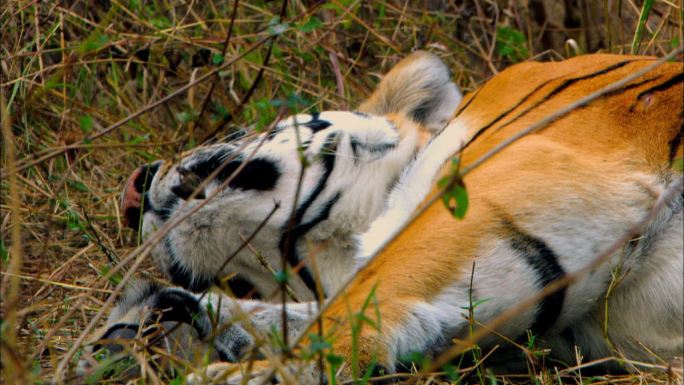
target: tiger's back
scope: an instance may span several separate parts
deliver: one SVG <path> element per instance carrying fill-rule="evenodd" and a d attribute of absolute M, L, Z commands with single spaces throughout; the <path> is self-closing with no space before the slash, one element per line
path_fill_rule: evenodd
<path fill-rule="evenodd" d="M 591 153 L 611 154 L 621 150 L 631 150 L 641 154 L 637 160 L 643 160 L 652 167 L 661 168 L 671 162 L 678 150 L 681 158 L 682 102 L 683 69 L 681 63 L 667 63 L 584 107 L 576 109 L 544 129 L 538 134 L 569 147 Z M 629 57 L 614 55 L 587 55 L 556 63 L 544 63 L 532 62 L 520 64 L 503 71 L 461 104 L 462 113 L 470 126 L 477 127 L 476 144 L 467 148 L 464 153 L 464 163 L 474 160 L 502 140 L 551 113 L 573 102 L 653 63 L 655 59 L 650 57 Z"/>
<path fill-rule="evenodd" d="M 485 322 L 571 272 L 584 268 L 641 221 L 671 184 L 682 184 L 681 170 L 673 163 L 682 156 L 683 90 L 681 63 L 668 63 L 614 91 L 555 120 L 547 126 L 509 145 L 463 177 L 470 201 L 466 218 L 457 221 L 439 200 L 411 223 L 358 279 L 364 288 L 351 288 L 349 293 L 364 293 L 378 283 L 378 296 L 401 306 L 385 305 L 387 323 L 398 320 L 396 340 L 405 342 L 387 348 L 387 353 L 419 346 L 429 350 L 438 340 L 427 335 L 464 337 L 468 324 L 454 316 L 468 306 L 471 277 L 474 301 L 482 301 L 474 315 L 478 322 Z M 519 316 L 498 331 L 513 338 L 524 338 L 526 329 L 544 337 L 562 359 L 573 360 L 573 345 L 581 345 L 587 358 L 623 354 L 634 359 L 653 360 L 649 349 L 669 357 L 682 355 L 682 226 L 681 195 L 669 201 L 666 209 L 596 271 L 574 284 L 544 299 L 536 308 Z M 467 144 L 460 155 L 461 169 L 465 169 L 504 141 L 552 113 L 654 62 L 653 58 L 593 54 L 557 63 L 524 63 L 509 68 L 464 99 L 450 125 L 422 153 L 430 158 L 431 145 L 439 153 L 442 137 L 451 141 L 454 155 L 461 146 L 456 137 Z M 404 187 L 430 169 L 424 165 L 408 172 Z M 408 201 L 413 188 L 397 191 L 394 201 Z M 408 212 L 399 204 L 383 216 L 392 217 L 392 210 Z M 437 175 L 449 175 L 452 166 L 447 164 Z M 381 216 L 376 228 L 388 226 Z M 605 295 L 612 283 L 616 287 L 609 296 Z M 449 131 L 465 133 L 449 138 Z M 428 196 L 438 193 L 436 186 Z"/>

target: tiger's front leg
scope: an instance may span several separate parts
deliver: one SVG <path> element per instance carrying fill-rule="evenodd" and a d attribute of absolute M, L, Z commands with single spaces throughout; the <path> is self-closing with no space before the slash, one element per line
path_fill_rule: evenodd
<path fill-rule="evenodd" d="M 97 331 L 93 344 L 86 352 L 85 359 L 79 363 L 79 374 L 88 375 L 97 363 L 93 355 L 103 348 L 113 353 L 121 352 L 125 346 L 144 348 L 149 344 L 168 351 L 170 355 L 191 359 L 206 355 L 213 361 L 236 362 L 247 357 L 260 357 L 258 346 L 269 344 L 272 331 L 282 329 L 282 305 L 256 301 L 238 300 L 217 292 L 202 296 L 177 287 L 162 287 L 150 282 L 138 282 L 124 294 L 112 312 L 106 325 Z M 316 303 L 287 303 L 286 307 L 287 329 L 295 335 L 304 327 L 316 308 Z"/>

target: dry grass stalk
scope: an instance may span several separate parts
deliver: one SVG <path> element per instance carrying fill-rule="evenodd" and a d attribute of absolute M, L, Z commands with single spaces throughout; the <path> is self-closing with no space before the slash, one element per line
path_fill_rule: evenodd
<path fill-rule="evenodd" d="M 75 0 L 60 3 L 15 1 L 3 3 L 1 20 L 0 73 L 3 148 L 0 220 L 3 325 L 2 346 L 4 383 L 28 383 L 67 378 L 89 327 L 94 328 L 130 276 L 159 277 L 155 267 L 143 258 L 150 243 L 137 248 L 135 235 L 122 227 L 118 205 L 119 188 L 133 168 L 154 158 L 174 158 L 184 149 L 229 135 L 237 126 L 266 129 L 279 112 L 268 103 L 295 93 L 306 100 L 301 110 L 341 109 L 351 107 L 377 83 L 377 77 L 413 49 L 428 49 L 443 57 L 453 70 L 455 80 L 467 92 L 513 62 L 530 58 L 555 60 L 564 56 L 564 42 L 572 38 L 579 53 L 607 50 L 618 53 L 630 50 L 643 2 L 581 2 L 581 7 L 554 6 L 541 0 L 527 2 L 479 0 L 464 3 L 445 1 L 334 1 L 325 4 L 299 1 L 265 3 L 204 1 L 185 4 L 108 1 L 88 2 Z M 639 53 L 662 55 L 684 42 L 683 1 L 656 0 L 644 24 Z M 650 367 L 634 363 L 643 373 L 599 379 L 594 383 L 681 383 L 681 369 L 664 366 Z M 535 371 L 534 378 L 582 383 L 581 370 L 591 366 L 590 362 L 553 372 Z M 172 380 L 146 366 L 145 382 L 162 383 Z M 496 377 L 498 382 L 523 383 L 530 381 L 529 372 L 522 376 Z M 192 90 L 194 103 L 179 97 Z M 150 359 L 147 353 L 135 353 L 138 361 Z M 405 380 L 419 373 L 395 376 Z"/>

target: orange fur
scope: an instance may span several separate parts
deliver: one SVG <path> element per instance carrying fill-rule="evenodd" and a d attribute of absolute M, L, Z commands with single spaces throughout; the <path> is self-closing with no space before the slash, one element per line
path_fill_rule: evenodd
<path fill-rule="evenodd" d="M 626 214 L 627 208 L 640 212 L 649 211 L 659 194 L 657 180 L 671 181 L 677 172 L 672 170 L 672 156 L 682 157 L 682 146 L 675 147 L 682 134 L 684 84 L 675 81 L 682 72 L 682 63 L 668 63 L 634 81 L 617 92 L 606 95 L 514 143 L 465 176 L 470 205 L 465 218 L 457 221 L 438 199 L 412 222 L 364 269 L 357 274 L 351 284 L 323 315 L 323 329 L 333 342 L 333 351 L 346 359 L 342 377 L 362 372 L 374 361 L 392 368 L 394 363 L 392 334 L 406 323 L 414 305 L 431 301 L 455 282 L 467 281 L 482 249 L 511 235 L 510 223 L 525 233 L 544 237 L 548 228 L 557 225 L 555 236 L 561 237 L 575 226 L 592 226 L 592 217 L 610 214 L 624 221 L 616 221 L 625 229 L 632 225 Z M 652 63 L 654 58 L 591 54 L 556 63 L 523 63 L 505 70 L 462 101 L 450 124 L 468 127 L 467 138 L 474 138 L 460 154 L 462 167 L 466 167 L 506 139 L 557 110 Z M 390 72 L 384 85 L 360 109 L 364 111 L 385 115 L 386 106 L 399 102 L 385 99 L 386 93 L 395 94 L 411 80 L 403 77 L 391 78 L 399 70 Z M 372 320 L 377 309 L 381 318 L 381 332 L 365 325 L 357 342 L 352 337 L 350 316 L 360 311 L 372 290 L 375 296 L 365 315 Z M 357 372 L 349 363 L 356 342 L 360 367 Z M 592 256 L 566 254 L 563 258 L 581 260 Z M 404 71 L 414 63 L 409 59 L 397 68 Z M 396 116 L 391 119 L 402 129 L 402 119 Z M 446 164 L 440 174 L 447 174 L 451 166 Z M 265 370 L 269 365 L 261 361 L 258 366 Z M 305 339 L 300 346 L 309 346 L 310 341 Z"/>
<path fill-rule="evenodd" d="M 349 308 L 357 312 L 374 285 L 384 328 L 391 329 L 401 323 L 408 304 L 430 298 L 460 275 L 468 274 L 480 244 L 501 231 L 491 212 L 497 207 L 525 228 L 528 213 L 546 209 L 547 203 L 578 194 L 594 195 L 595 204 L 610 204 L 611 186 L 603 186 L 598 178 L 630 179 L 630 173 L 657 174 L 668 167 L 669 143 L 682 132 L 682 83 L 661 91 L 637 99 L 638 94 L 682 72 L 682 64 L 668 63 L 631 84 L 646 80 L 644 84 L 604 97 L 513 144 L 464 178 L 471 202 L 465 219 L 456 221 L 438 200 L 400 234 L 365 270 L 361 271 L 341 299 L 335 302 L 325 314 L 325 330 L 332 327 L 330 318 L 345 318 Z M 653 58 L 594 55 L 580 57 L 558 63 L 525 63 L 509 68 L 484 85 L 472 98 L 472 102 L 457 119 L 465 122 L 473 129 L 479 128 L 516 104 L 531 90 L 546 82 L 542 89 L 482 135 L 462 153 L 463 165 L 468 165 L 503 140 L 552 112 L 651 63 Z M 541 96 L 567 79 L 585 75 L 623 60 L 635 60 L 618 70 L 570 85 L 567 91 L 538 105 Z M 361 362 L 369 363 L 376 353 L 381 362 L 394 358 L 384 356 L 389 348 L 367 328 L 361 338 Z M 339 328 L 333 350 L 347 355 L 351 350 L 348 328 Z M 510 124 L 504 126 L 508 118 L 533 105 L 530 111 Z M 649 208 L 654 203 L 634 195 L 635 203 Z"/>

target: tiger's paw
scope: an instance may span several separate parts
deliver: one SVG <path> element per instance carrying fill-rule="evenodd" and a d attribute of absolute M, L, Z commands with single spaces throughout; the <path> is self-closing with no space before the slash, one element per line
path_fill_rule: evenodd
<path fill-rule="evenodd" d="M 270 375 L 270 366 L 268 362 L 257 361 L 255 362 L 231 363 L 223 362 L 212 363 L 187 377 L 186 384 L 190 385 L 219 384 L 223 385 L 244 384 L 276 383 L 275 378 L 267 379 Z"/>
<path fill-rule="evenodd" d="M 186 384 L 191 385 L 218 384 L 222 385 L 245 384 L 297 384 L 304 385 L 320 383 L 321 375 L 315 365 L 307 363 L 296 364 L 292 361 L 285 364 L 276 359 L 275 363 L 268 361 L 258 361 L 235 363 L 219 362 L 211 364 L 187 377 Z M 323 383 L 327 383 L 326 376 L 323 376 Z"/>

